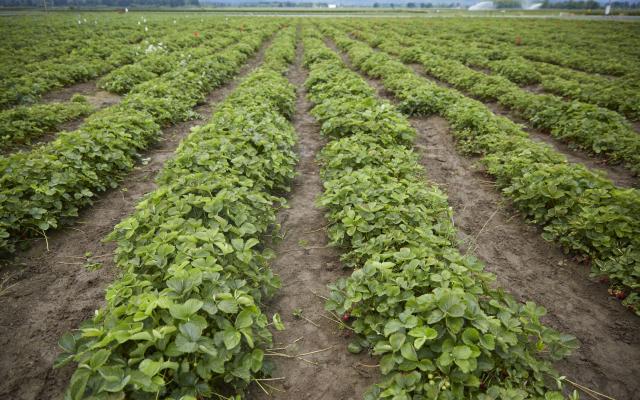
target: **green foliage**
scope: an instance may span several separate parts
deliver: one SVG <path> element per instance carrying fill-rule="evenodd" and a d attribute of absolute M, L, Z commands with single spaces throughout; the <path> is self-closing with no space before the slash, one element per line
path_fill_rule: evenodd
<path fill-rule="evenodd" d="M 318 39 L 310 37 L 305 40 L 305 57 L 311 70 L 307 85 L 312 100 L 317 103 L 312 112 L 322 124 L 321 132 L 331 140 L 319 157 L 325 190 L 318 203 L 327 208 L 331 243 L 346 250 L 342 260 L 354 269 L 351 276 L 332 285 L 326 308 L 340 315 L 349 315 L 353 320 L 351 325 L 361 338 L 349 346 L 349 351 L 356 353 L 365 348 L 380 356 L 380 369 L 384 379 L 367 392 L 366 399 L 479 398 L 563 399 L 562 394 L 547 386 L 546 377 L 558 375 L 551 367 L 551 362 L 565 356 L 578 345 L 575 339 L 542 325 L 540 321 L 546 310 L 530 302 L 521 304 L 501 290 L 493 288 L 493 275 L 483 272 L 483 265 L 472 257 L 461 255 L 456 247 L 456 233 L 451 220 L 451 209 L 444 194 L 434 186 L 426 185 L 416 155 L 408 148 L 415 133 L 403 116 L 389 104 L 375 98 L 363 80 L 343 66 L 340 61 L 322 54 L 332 52 Z M 358 110 L 347 118 L 341 118 L 348 107 Z M 371 119 L 380 109 L 384 110 L 384 118 Z"/>
<path fill-rule="evenodd" d="M 260 237 L 277 228 L 276 214 L 285 201 L 274 194 L 288 189 L 288 182 L 293 178 L 296 159 L 294 151 L 295 133 L 285 114 L 295 103 L 295 89 L 281 74 L 294 46 L 294 32 L 290 28 L 276 37 L 274 47 L 269 50 L 271 63 L 249 75 L 217 109 L 208 124 L 193 130 L 163 169 L 158 179 L 158 188 L 137 205 L 135 213 L 117 225 L 109 238 L 117 242 L 116 260 L 124 275 L 107 289 L 107 305 L 75 333 L 64 336 L 59 343 L 65 352 L 58 358 L 58 366 L 72 361 L 78 364 L 66 394 L 67 399 L 95 398 L 178 399 L 229 396 L 240 399 L 251 381 L 269 374 L 271 367 L 264 350 L 272 345 L 270 325 L 283 330 L 279 315 L 268 318 L 260 309 L 263 299 L 273 294 L 280 284 L 267 265 L 273 253 L 261 243 Z"/>
<path fill-rule="evenodd" d="M 640 287 L 640 192 L 635 189 L 622 189 L 615 186 L 609 180 L 579 164 L 569 164 L 565 158 L 550 147 L 530 139 L 518 125 L 503 117 L 496 116 L 486 106 L 451 89 L 418 77 L 411 69 L 392 59 L 385 53 L 373 51 L 370 47 L 344 37 L 332 30 L 340 47 L 347 49 L 355 65 L 371 76 L 381 78 L 386 88 L 402 101 L 402 107 L 405 112 L 424 115 L 439 114 L 447 119 L 462 151 L 481 155 L 488 172 L 495 177 L 503 192 L 529 220 L 542 226 L 544 239 L 562 244 L 565 249 L 590 257 L 593 275 L 609 277 L 613 286 L 623 285 L 627 294 L 637 294 Z M 569 124 L 570 120 L 592 127 L 595 116 L 588 122 L 572 116 L 570 110 L 554 113 L 554 120 Z M 631 309 L 640 315 L 640 303 L 635 302 L 638 296 L 632 296 L 624 302 Z M 422 53 L 411 50 L 403 55 L 406 61 Z M 547 107 L 545 101 L 539 101 L 539 109 L 553 109 L 553 102 L 550 98 L 552 104 Z M 444 70 L 449 61 L 437 67 Z M 463 78 L 457 76 L 456 82 L 464 82 Z M 592 111 L 592 106 L 583 105 L 587 109 Z M 589 112 L 582 109 L 578 113 Z M 507 96 L 507 89 L 502 96 Z"/>
<path fill-rule="evenodd" d="M 64 103 L 55 103 L 16 107 L 12 109 L 0 112 L 0 149 L 4 150 L 8 150 L 24 144 L 29 144 L 43 135 L 58 130 L 61 124 L 89 114 L 94 111 L 93 107 L 81 96 L 77 96 L 72 101 Z"/>
<path fill-rule="evenodd" d="M 0 159 L 0 210 L 0 250 L 10 252 L 15 250 L 15 242 L 22 238 L 41 234 L 50 228 L 54 228 L 76 216 L 80 207 L 90 204 L 96 193 L 115 187 L 126 172 L 133 167 L 140 151 L 148 147 L 161 133 L 160 126 L 188 119 L 194 116 L 192 109 L 211 90 L 231 78 L 250 55 L 256 51 L 261 42 L 276 25 L 267 25 L 263 29 L 245 33 L 241 42 L 222 51 L 213 57 L 204 53 L 202 58 L 194 58 L 166 74 L 138 85 L 117 105 L 105 109 L 93 115 L 76 131 L 63 133 L 54 141 L 27 153 L 18 153 Z"/>

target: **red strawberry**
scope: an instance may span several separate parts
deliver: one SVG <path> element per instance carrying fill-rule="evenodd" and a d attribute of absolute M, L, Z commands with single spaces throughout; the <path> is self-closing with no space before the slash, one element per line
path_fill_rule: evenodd
<path fill-rule="evenodd" d="M 626 294 L 621 290 L 614 290 L 614 293 L 615 297 L 621 300 L 625 299 L 626 298 Z"/>

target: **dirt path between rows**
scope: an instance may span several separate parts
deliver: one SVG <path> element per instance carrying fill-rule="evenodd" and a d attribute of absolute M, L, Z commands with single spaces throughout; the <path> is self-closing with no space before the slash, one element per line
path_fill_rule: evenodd
<path fill-rule="evenodd" d="M 70 101 L 73 96 L 77 94 L 85 96 L 90 104 L 97 108 L 102 108 L 118 103 L 121 96 L 99 89 L 97 85 L 98 79 L 75 84 L 69 86 L 54 90 L 43 95 L 41 99 L 41 103 L 62 102 Z"/>
<path fill-rule="evenodd" d="M 332 322 L 320 315 L 329 315 L 324 309 L 324 300 L 317 295 L 327 296 L 327 285 L 342 276 L 348 276 L 351 271 L 342 269 L 337 249 L 326 247 L 328 240 L 324 228 L 327 223 L 324 217 L 324 211 L 314 206 L 315 200 L 322 190 L 322 183 L 319 176 L 319 168 L 315 161 L 316 154 L 326 142 L 321 139 L 318 125 L 308 112 L 312 105 L 306 98 L 304 84 L 307 74 L 302 65 L 302 51 L 300 43 L 295 66 L 288 72 L 289 79 L 298 89 L 294 126 L 299 136 L 297 148 L 299 156 L 298 175 L 294 180 L 289 198 L 289 209 L 282 211 L 279 216 L 285 237 L 275 248 L 277 257 L 272 264 L 272 270 L 281 277 L 282 286 L 277 295 L 267 306 L 267 313 L 279 312 L 287 329 L 274 334 L 275 348 L 290 346 L 281 352 L 293 355 L 321 350 L 325 350 L 302 357 L 311 362 L 274 356 L 276 368 L 273 376 L 284 379 L 268 383 L 284 391 L 270 390 L 270 397 L 256 387 L 252 387 L 248 399 L 309 400 L 350 400 L 361 399 L 367 388 L 375 382 L 378 369 L 361 366 L 375 364 L 375 360 L 364 354 L 355 356 L 347 352 L 346 348 L 351 339 Z M 303 318 L 295 318 L 293 310 L 301 310 Z"/>
<path fill-rule="evenodd" d="M 577 337 L 582 345 L 571 357 L 556 365 L 560 372 L 572 380 L 620 400 L 634 398 L 640 389 L 640 319 L 622 307 L 618 301 L 606 296 L 607 286 L 590 279 L 588 267 L 577 263 L 564 255 L 560 248 L 542 239 L 538 228 L 526 223 L 500 194 L 491 177 L 486 174 L 474 158 L 459 156 L 447 121 L 439 116 L 425 118 L 411 118 L 410 122 L 418 133 L 415 148 L 426 170 L 428 178 L 446 192 L 454 212 L 454 222 L 458 231 L 461 251 L 472 253 L 485 262 L 487 270 L 497 275 L 497 283 L 522 301 L 532 300 L 546 308 L 549 314 L 543 319 L 546 324 Z M 383 87 L 381 83 L 363 76 L 377 91 L 380 96 L 394 102 L 394 98 Z M 347 55 L 340 53 L 349 66 Z"/>
<path fill-rule="evenodd" d="M 567 144 L 556 139 L 550 135 L 531 127 L 527 121 L 515 115 L 505 107 L 495 102 L 484 103 L 494 114 L 503 116 L 522 126 L 532 140 L 546 143 L 565 156 L 570 163 L 577 164 L 582 164 L 591 170 L 601 172 L 617 186 L 625 188 L 636 188 L 640 187 L 640 180 L 631 172 L 621 165 L 609 164 L 604 160 L 579 149 L 573 148 Z"/>
<path fill-rule="evenodd" d="M 569 144 L 564 143 L 549 134 L 536 129 L 530 126 L 529 122 L 519 117 L 511 110 L 495 102 L 482 101 L 494 114 L 502 116 L 522 126 L 532 140 L 546 143 L 565 156 L 570 163 L 578 164 L 582 164 L 589 169 L 602 173 L 612 181 L 615 185 L 625 188 L 636 188 L 640 187 L 640 180 L 632 172 L 620 165 L 612 164 L 608 164 L 606 160 L 597 156 L 576 148 L 572 148 Z M 416 64 L 408 64 L 416 73 L 422 77 L 440 85 L 456 90 L 468 97 L 481 101 L 465 92 L 456 89 L 448 83 L 441 81 L 427 73 L 422 65 Z"/>
<path fill-rule="evenodd" d="M 57 342 L 64 333 L 77 327 L 84 320 L 92 316 L 94 310 L 104 305 L 104 289 L 118 275 L 111 256 L 116 247 L 114 243 L 101 243 L 102 238 L 110 233 L 115 225 L 132 212 L 135 206 L 145 194 L 155 189 L 155 177 L 182 139 L 189 134 L 191 129 L 208 121 L 215 105 L 233 90 L 244 76 L 262 62 L 264 51 L 270 42 L 266 41 L 258 53 L 242 67 L 236 79 L 210 93 L 203 104 L 194 108 L 203 118 L 178 124 L 164 130 L 160 142 L 142 155 L 143 164 L 139 165 L 129 174 L 118 188 L 102 195 L 93 206 L 82 211 L 76 224 L 49 234 L 48 245 L 43 239 L 36 240 L 28 251 L 18 255 L 0 274 L 0 384 L 0 398 L 16 400 L 61 399 L 73 370 L 72 366 L 54 370 L 52 364 L 59 351 Z M 84 268 L 86 251 L 93 254 L 91 261 L 102 262 L 103 268 L 92 272 Z"/>
<path fill-rule="evenodd" d="M 640 389 L 640 383 L 637 378 L 640 374 L 640 319 L 620 306 L 619 302 L 606 295 L 607 286 L 589 279 L 589 268 L 573 261 L 564 255 L 560 248 L 542 240 L 539 229 L 526 223 L 500 194 L 490 177 L 473 160 L 459 156 L 447 122 L 439 117 L 412 118 L 411 123 L 418 132 L 417 150 L 430 180 L 438 184 L 449 195 L 449 204 L 454 208 L 454 219 L 462 244 L 463 252 L 468 249 L 485 262 L 488 270 L 496 274 L 498 284 L 523 301 L 532 300 L 549 310 L 544 322 L 576 337 L 581 341 L 581 348 L 567 360 L 557 365 L 562 374 L 579 383 L 619 399 L 632 399 Z"/>
<path fill-rule="evenodd" d="M 60 124 L 59 128 L 53 131 L 45 133 L 41 136 L 33 139 L 31 143 L 18 146 L 0 151 L 0 155 L 6 155 L 22 151 L 30 151 L 41 145 L 48 143 L 56 139 L 59 133 L 63 131 L 72 131 L 79 128 L 91 114 L 104 108 L 118 104 L 122 100 L 122 96 L 98 89 L 96 85 L 96 80 L 91 82 L 85 82 L 61 89 L 46 96 L 49 100 L 44 100 L 40 103 L 64 102 L 69 101 L 74 94 L 81 94 L 85 96 L 89 104 L 93 106 L 95 111 L 86 116 L 77 118 Z M 23 105 L 28 107 L 30 105 Z"/>

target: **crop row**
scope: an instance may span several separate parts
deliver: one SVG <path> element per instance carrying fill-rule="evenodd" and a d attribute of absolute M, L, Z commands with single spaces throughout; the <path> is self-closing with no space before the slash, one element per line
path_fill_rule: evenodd
<path fill-rule="evenodd" d="M 436 114 L 443 116 L 448 121 L 462 151 L 483 155 L 482 161 L 489 174 L 493 175 L 502 191 L 529 220 L 543 227 L 543 236 L 546 240 L 555 241 L 567 249 L 590 257 L 593 275 L 610 278 L 613 291 L 625 287 L 620 297 L 627 295 L 625 304 L 640 314 L 640 218 L 640 193 L 636 189 L 619 189 L 608 180 L 592 172 L 580 164 L 569 164 L 566 158 L 548 146 L 531 140 L 521 127 L 506 118 L 495 115 L 484 105 L 452 89 L 440 86 L 416 75 L 411 69 L 382 52 L 376 52 L 366 45 L 353 40 L 335 30 L 329 30 L 341 48 L 346 50 L 357 67 L 372 77 L 382 79 L 384 86 L 399 99 L 404 112 L 426 116 Z"/>
<path fill-rule="evenodd" d="M 427 182 L 410 145 L 416 134 L 405 117 L 390 104 L 375 97 L 373 90 L 316 37 L 305 40 L 305 61 L 311 71 L 306 83 L 314 106 L 312 113 L 321 123 L 321 133 L 331 139 L 319 156 L 324 189 L 319 203 L 328 208 L 329 236 L 332 244 L 347 249 L 343 259 L 354 270 L 351 276 L 332 285 L 327 308 L 342 315 L 359 337 L 349 348 L 353 353 L 368 349 L 381 357 L 379 362 L 383 380 L 370 389 L 365 398 L 405 400 L 426 398 L 453 399 L 473 398 L 486 400 L 500 398 L 562 399 L 563 395 L 544 383 L 547 378 L 557 376 L 549 361 L 564 357 L 576 344 L 575 339 L 544 326 L 539 319 L 546 311 L 532 302 L 520 304 L 501 290 L 492 288 L 493 275 L 483 272 L 483 265 L 473 257 L 460 254 L 456 247 L 456 232 L 451 220 L 452 212 L 445 195 Z"/>
<path fill-rule="evenodd" d="M 441 57 L 454 59 L 472 67 L 489 69 L 492 73 L 502 76 L 520 85 L 540 84 L 544 90 L 562 96 L 607 108 L 620 113 L 632 120 L 640 120 L 640 94 L 638 94 L 640 79 L 623 78 L 612 79 L 573 70 L 542 62 L 531 61 L 521 56 L 514 50 L 504 45 L 480 45 L 476 42 L 469 42 L 468 37 L 457 37 L 445 41 L 421 34 L 419 30 L 409 30 L 405 28 L 400 30 L 402 34 L 396 38 L 404 44 L 420 42 L 422 48 Z"/>
<path fill-rule="evenodd" d="M 218 28 L 209 32 L 205 31 L 198 38 L 181 36 L 174 39 L 161 42 L 156 46 L 150 46 L 142 57 L 132 64 L 125 65 L 114 70 L 106 75 L 98 82 L 98 86 L 111 92 L 125 94 L 141 83 L 151 80 L 171 71 L 179 65 L 187 63 L 193 58 L 202 58 L 213 54 L 237 41 L 242 34 L 237 28 L 231 28 L 227 30 Z M 46 133 L 57 131 L 61 124 L 82 115 L 87 115 L 93 110 L 87 103 L 82 103 L 80 96 L 79 101 L 51 104 L 38 104 L 30 106 L 20 106 L 0 112 L 0 130 L 3 134 L 1 138 L 0 148 L 6 149 L 29 143 Z"/>
<path fill-rule="evenodd" d="M 133 167 L 139 152 L 159 137 L 161 126 L 194 117 L 192 108 L 205 97 L 206 93 L 231 78 L 259 45 L 276 27 L 275 22 L 246 33 L 241 41 L 216 55 L 193 59 L 162 76 L 137 85 L 119 104 L 100 111 L 89 117 L 78 131 L 60 133 L 55 141 L 26 153 L 17 153 L 0 159 L 0 251 L 14 251 L 16 241 L 26 237 L 40 234 L 76 216 L 80 207 L 90 204 L 96 193 L 116 187 L 122 176 Z"/>
<path fill-rule="evenodd" d="M 41 61 L 24 67 L 25 73 L 18 76 L 8 76 L 0 81 L 0 108 L 6 108 L 18 104 L 33 103 L 43 94 L 53 89 L 95 78 L 118 66 L 135 61 L 136 53 L 141 54 L 141 43 L 124 43 L 120 40 L 111 39 L 92 44 L 97 49 L 91 57 L 85 55 L 86 51 L 75 53 L 54 59 Z"/>
<path fill-rule="evenodd" d="M 61 124 L 92 113 L 94 109 L 83 96 L 75 96 L 71 101 L 57 103 L 41 104 L 30 106 L 20 106 L 8 110 L 0 111 L 0 150 L 9 150 L 21 145 L 27 144 L 47 133 L 53 132 L 58 130 Z"/>
<path fill-rule="evenodd" d="M 295 103 L 295 88 L 281 75 L 294 56 L 295 31 L 290 28 L 280 31 L 267 53 L 265 64 L 247 77 L 229 97 L 217 107 L 209 123 L 194 130 L 164 167 L 158 179 L 158 188 L 139 203 L 134 214 L 117 225 L 110 238 L 118 243 L 116 261 L 125 274 L 107 290 L 107 305 L 78 331 L 62 338 L 61 346 L 67 351 L 58 358 L 61 364 L 72 360 L 78 363 L 67 393 L 69 399 L 95 398 L 168 399 L 239 398 L 249 383 L 269 373 L 269 363 L 265 358 L 265 349 L 271 346 L 270 324 L 282 329 L 278 315 L 270 323 L 260 307 L 265 296 L 272 295 L 280 285 L 267 263 L 272 252 L 259 242 L 262 236 L 276 227 L 276 211 L 286 201 L 274 194 L 288 189 L 288 183 L 294 175 L 296 156 L 294 152 L 295 132 L 288 120 Z"/>
<path fill-rule="evenodd" d="M 0 79 L 15 78 L 28 73 L 34 72 L 40 66 L 46 66 L 54 64 L 62 64 L 76 56 L 91 58 L 99 57 L 102 53 L 97 45 L 103 42 L 110 43 L 118 41 L 125 46 L 141 42 L 144 38 L 144 32 L 132 23 L 123 23 L 119 20 L 108 18 L 100 18 L 102 23 L 90 26 L 76 24 L 74 18 L 60 18 L 60 16 L 49 16 L 45 22 L 36 18 L 16 18 L 6 19 L 0 29 L 0 33 L 5 40 L 0 45 L 0 56 L 3 60 L 0 70 Z"/>
<path fill-rule="evenodd" d="M 617 113 L 594 105 L 576 101 L 566 101 L 554 95 L 532 93 L 522 89 L 505 78 L 486 74 L 472 69 L 457 61 L 439 56 L 422 47 L 419 41 L 413 41 L 413 47 L 399 49 L 393 36 L 386 35 L 378 47 L 383 50 L 397 54 L 406 62 L 418 62 L 423 65 L 427 73 L 460 89 L 479 99 L 488 100 L 495 100 L 514 111 L 531 122 L 532 126 L 547 131 L 557 139 L 596 154 L 600 154 L 615 162 L 621 162 L 636 174 L 640 173 L 640 137 L 623 117 Z M 368 35 L 363 33 L 357 36 L 368 41 Z"/>
<path fill-rule="evenodd" d="M 147 19 L 143 15 L 127 16 L 102 13 L 78 15 L 58 13 L 45 15 L 25 15 L 6 18 L 0 28 L 0 34 L 4 39 L 0 45 L 0 56 L 3 60 L 0 70 L 0 78 L 16 77 L 27 72 L 32 72 L 40 61 L 55 60 L 64 61 L 65 57 L 72 55 L 81 55 L 90 58 L 102 53 L 96 45 L 104 41 L 120 40 L 123 45 L 137 43 L 171 28 L 170 18 L 154 15 L 144 26 L 138 23 Z M 196 19 L 193 16 L 189 22 L 193 26 Z M 145 31 L 145 25 L 151 30 Z"/>
<path fill-rule="evenodd" d="M 431 21 L 419 24 L 430 37 L 463 37 L 466 41 L 470 38 L 492 48 L 496 44 L 509 49 L 526 58 L 591 73 L 623 76 L 637 72 L 637 58 L 640 54 L 637 49 L 640 42 L 637 37 L 638 27 L 631 24 L 617 24 L 613 23 L 595 24 L 588 22 L 566 21 L 542 21 L 538 19 L 511 21 L 507 24 L 501 23 L 494 19 L 476 20 L 465 19 L 456 21 Z"/>
<path fill-rule="evenodd" d="M 98 86 L 108 91 L 119 94 L 124 94 L 130 91 L 135 85 L 157 77 L 172 70 L 175 66 L 188 61 L 192 57 L 202 57 L 208 54 L 212 54 L 221 49 L 237 41 L 242 35 L 237 26 L 216 26 L 200 32 L 197 38 L 193 35 L 185 37 L 184 34 L 171 40 L 164 40 L 157 45 L 148 47 L 145 55 L 141 57 L 134 63 L 123 66 L 110 72 L 99 80 Z"/>
<path fill-rule="evenodd" d="M 165 24 L 156 24 L 151 32 L 145 32 L 142 26 L 135 25 L 135 21 L 130 21 L 131 26 L 135 26 L 134 30 L 124 30 L 129 34 L 122 39 L 97 35 L 90 41 L 80 48 L 74 48 L 69 54 L 28 64 L 7 73 L 0 82 L 0 108 L 5 108 L 17 104 L 31 103 L 35 101 L 43 94 L 55 88 L 95 78 L 123 65 L 131 63 L 143 57 L 150 51 L 161 48 L 178 49 L 200 45 L 202 41 L 192 34 L 187 33 L 184 26 Z M 201 27 L 215 31 L 199 21 L 194 27 Z M 215 25 L 225 26 L 224 22 L 219 22 Z"/>

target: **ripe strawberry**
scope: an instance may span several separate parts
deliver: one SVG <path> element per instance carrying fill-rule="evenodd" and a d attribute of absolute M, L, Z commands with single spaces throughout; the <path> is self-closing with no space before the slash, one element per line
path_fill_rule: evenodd
<path fill-rule="evenodd" d="M 625 299 L 626 297 L 626 293 L 625 295 L 624 291 L 620 290 L 616 289 L 618 290 L 614 290 L 614 293 L 615 297 L 621 300 Z"/>

